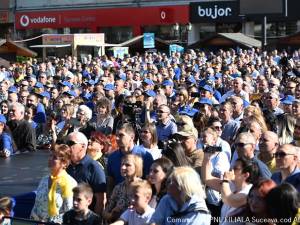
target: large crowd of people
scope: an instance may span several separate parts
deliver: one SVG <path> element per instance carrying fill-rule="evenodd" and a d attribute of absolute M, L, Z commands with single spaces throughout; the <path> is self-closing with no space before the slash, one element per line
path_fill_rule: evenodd
<path fill-rule="evenodd" d="M 62 58 L 52 57 L 41 62 L 36 59 L 30 59 L 22 63 L 11 63 L 10 68 L 0 66 L 0 155 L 6 158 L 32 151 L 49 151 L 49 174 L 42 178 L 37 188 L 36 199 L 30 217 L 35 220 L 69 225 L 84 224 L 142 225 L 146 224 L 157 225 L 227 225 L 231 224 L 246 225 L 297 225 L 300 220 L 300 50 L 265 51 L 252 48 L 246 50 L 240 49 L 219 50 L 214 52 L 195 50 L 188 50 L 184 53 L 173 52 L 170 56 L 164 53 L 138 53 L 121 58 L 110 56 L 95 57 L 89 56 L 80 60 L 75 57 L 67 56 Z M 12 200 L 3 197 L 0 201 L 0 215 L 11 215 L 13 211 Z"/>

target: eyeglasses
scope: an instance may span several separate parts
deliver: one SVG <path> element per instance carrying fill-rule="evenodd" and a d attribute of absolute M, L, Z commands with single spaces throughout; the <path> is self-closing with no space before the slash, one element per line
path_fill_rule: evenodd
<path fill-rule="evenodd" d="M 254 144 L 252 143 L 236 143 L 233 145 L 237 148 L 242 148 L 249 144 Z"/>
<path fill-rule="evenodd" d="M 81 144 L 83 143 L 79 143 L 71 140 L 68 140 L 66 143 L 66 145 L 70 146 L 69 147 L 73 146 L 77 144 Z"/>
<path fill-rule="evenodd" d="M 295 154 L 286 153 L 282 151 L 280 152 L 278 152 L 274 153 L 274 157 L 277 158 L 283 158 L 287 156 L 288 155 L 293 155 Z"/>

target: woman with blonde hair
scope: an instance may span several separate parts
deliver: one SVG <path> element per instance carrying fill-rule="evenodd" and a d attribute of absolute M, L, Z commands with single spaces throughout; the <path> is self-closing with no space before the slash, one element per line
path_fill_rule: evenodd
<path fill-rule="evenodd" d="M 103 218 L 109 222 L 113 222 L 117 220 L 125 210 L 129 207 L 131 198 L 130 193 L 130 189 L 133 182 L 139 181 L 143 175 L 143 160 L 140 156 L 132 154 L 128 154 L 123 157 L 121 163 L 121 169 L 120 167 L 122 178 L 123 176 L 125 180 L 114 187 L 113 191 L 103 214 Z"/>
<path fill-rule="evenodd" d="M 259 117 L 259 116 L 263 116 L 263 114 L 260 108 L 257 107 L 252 105 L 250 105 L 244 109 L 244 114 L 243 118 L 247 118 L 252 115 Z"/>
<path fill-rule="evenodd" d="M 280 145 L 284 144 L 288 144 L 294 141 L 295 137 L 294 135 L 294 131 L 296 126 L 300 125 L 300 120 L 297 119 L 293 116 L 289 114 L 282 114 L 284 115 L 280 115 L 277 122 L 277 132 L 279 139 L 279 143 Z"/>
<path fill-rule="evenodd" d="M 140 136 L 141 146 L 147 150 L 152 156 L 154 160 L 155 160 L 161 157 L 162 156 L 161 149 L 159 149 L 157 143 L 158 143 L 158 139 L 157 135 L 156 126 L 153 124 L 146 123 L 142 128 L 140 131 Z"/>
<path fill-rule="evenodd" d="M 168 179 L 167 194 L 162 198 L 157 207 L 156 210 L 151 219 L 151 225 L 166 225 L 171 223 L 175 224 L 203 225 L 210 225 L 211 220 L 211 216 L 205 202 L 205 194 L 200 178 L 198 174 L 195 170 L 190 167 L 176 167 Z"/>

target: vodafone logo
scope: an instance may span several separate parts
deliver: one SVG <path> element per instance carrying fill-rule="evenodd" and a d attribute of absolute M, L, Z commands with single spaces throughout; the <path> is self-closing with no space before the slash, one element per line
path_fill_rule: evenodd
<path fill-rule="evenodd" d="M 20 18 L 20 24 L 22 27 L 26 27 L 30 25 L 29 24 L 33 25 L 34 24 L 42 24 L 40 25 L 47 24 L 53 24 L 57 22 L 57 21 L 56 17 L 39 16 L 35 16 L 35 17 L 32 16 L 30 17 L 26 15 L 22 15 Z"/>
<path fill-rule="evenodd" d="M 162 20 L 166 19 L 166 12 L 165 11 L 161 11 L 160 15 Z"/>
<path fill-rule="evenodd" d="M 21 26 L 26 27 L 29 25 L 30 21 L 29 17 L 26 15 L 22 15 L 20 18 L 20 22 Z"/>

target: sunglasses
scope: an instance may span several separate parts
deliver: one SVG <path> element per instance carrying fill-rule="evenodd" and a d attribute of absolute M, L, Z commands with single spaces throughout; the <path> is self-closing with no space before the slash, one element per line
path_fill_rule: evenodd
<path fill-rule="evenodd" d="M 253 144 L 251 143 L 236 143 L 233 145 L 237 148 L 242 148 L 249 144 Z"/>
<path fill-rule="evenodd" d="M 275 154 L 274 152 L 274 157 L 277 158 L 283 158 L 287 156 L 288 155 L 293 155 L 295 154 L 291 154 L 283 152 L 276 152 Z"/>
<path fill-rule="evenodd" d="M 66 143 L 66 145 L 70 146 L 69 147 L 73 146 L 77 144 L 81 144 L 83 143 L 79 143 L 71 140 L 68 140 Z"/>
<path fill-rule="evenodd" d="M 213 126 L 214 129 L 218 130 L 222 130 L 222 127 L 220 126 Z"/>
<path fill-rule="evenodd" d="M 161 113 L 159 114 L 165 113 L 169 113 L 161 110 L 157 110 L 156 113 Z"/>

